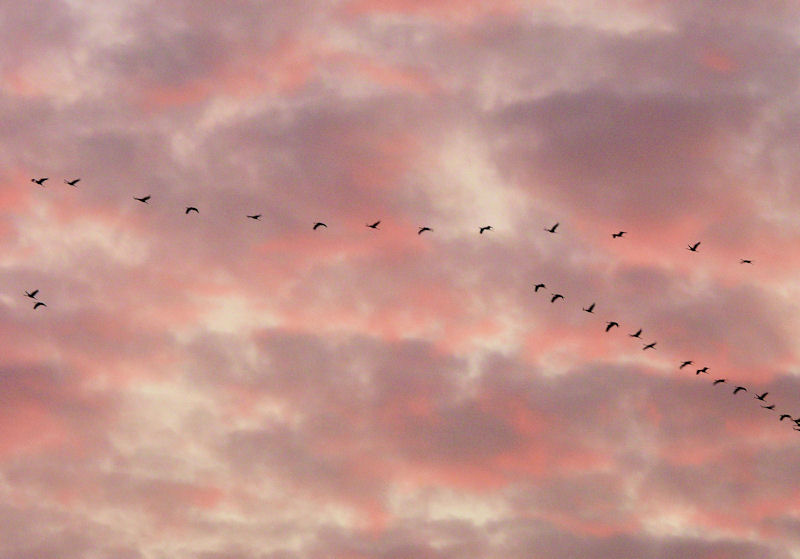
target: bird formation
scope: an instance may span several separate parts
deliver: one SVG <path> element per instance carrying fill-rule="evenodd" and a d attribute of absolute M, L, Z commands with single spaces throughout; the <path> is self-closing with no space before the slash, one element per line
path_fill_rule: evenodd
<path fill-rule="evenodd" d="M 35 310 L 41 307 L 47 307 L 46 303 L 37 299 L 39 288 L 24 292 L 25 296 L 35 301 L 33 308 Z M 785 419 L 789 419 L 794 425 L 794 430 L 800 431 L 800 416 L 793 418 L 790 414 L 782 413 L 779 418 L 781 422 Z M 619 322 L 613 320 L 606 321 L 605 332 L 609 332 L 612 328 L 620 328 Z M 151 194 L 143 196 L 134 196 L 133 199 L 143 204 L 148 204 L 151 199 Z M 32 178 L 31 181 L 44 188 L 48 177 Z M 565 301 L 565 296 L 560 293 L 551 293 L 550 302 L 554 303 L 560 299 Z M 701 242 L 697 241 L 686 246 L 687 250 L 697 253 Z M 322 228 L 329 228 L 325 222 L 317 221 L 312 225 L 312 230 L 316 231 Z M 557 233 L 560 221 L 549 227 L 545 227 L 544 231 L 553 234 Z M 434 232 L 430 226 L 418 226 L 417 235 L 421 235 L 425 232 Z M 494 230 L 491 225 L 480 226 L 478 231 L 480 235 Z M 77 183 L 82 179 L 76 178 L 71 180 L 63 179 L 63 183 L 77 188 Z M 192 212 L 199 214 L 199 209 L 194 206 L 186 206 L 184 212 L 187 216 Z M 593 315 L 597 302 L 593 302 L 582 310 Z M 643 344 L 642 350 L 656 349 L 657 341 Z M 610 235 L 614 239 L 624 238 L 627 232 L 621 230 Z M 537 283 L 533 286 L 535 294 L 547 287 L 544 283 Z M 749 388 L 742 386 L 736 386 L 733 390 L 734 396 L 740 392 L 747 392 Z M 694 364 L 693 360 L 685 360 L 679 364 L 679 370 Z M 754 399 L 764 403 L 768 392 L 754 395 Z M 369 229 L 378 230 L 381 220 L 366 224 Z M 628 334 L 629 337 L 640 339 L 643 331 L 640 327 L 636 332 Z M 708 374 L 709 367 L 705 366 L 695 371 L 695 375 Z M 259 221 L 263 214 L 246 214 L 246 218 Z M 723 378 L 713 379 L 713 387 L 728 382 Z M 768 410 L 775 410 L 775 404 L 761 405 L 761 407 Z M 739 259 L 740 264 L 753 264 L 752 259 Z"/>
<path fill-rule="evenodd" d="M 35 301 L 33 308 L 35 310 L 43 306 L 46 307 L 47 305 L 43 302 L 37 300 L 37 294 L 39 293 L 39 289 L 35 289 L 29 292 L 25 290 L 25 295 L 29 298 Z"/>
<path fill-rule="evenodd" d="M 778 417 L 781 422 L 785 419 L 789 419 L 792 424 L 795 431 L 800 431 L 800 415 L 794 418 L 791 414 L 783 413 Z M 754 399 L 764 403 L 761 408 L 772 411 L 776 408 L 776 404 L 767 404 L 766 399 L 769 392 L 765 392 L 761 394 L 755 394 Z M 619 322 L 615 320 L 610 320 L 605 322 L 605 332 L 609 332 L 614 328 L 620 328 Z M 694 360 L 685 360 L 678 364 L 678 371 L 694 364 Z M 710 375 L 708 366 L 704 366 L 695 370 L 695 375 L 698 376 L 702 374 Z M 588 307 L 583 307 L 582 310 L 595 315 L 594 310 L 596 306 L 596 302 L 592 302 Z M 643 345 L 642 350 L 655 349 L 658 342 L 654 341 Z M 748 388 L 744 386 L 735 386 L 733 390 L 734 396 L 740 392 L 747 392 Z M 712 381 L 712 385 L 715 386 L 729 382 L 724 378 L 717 378 Z M 628 334 L 628 336 L 641 339 L 643 329 L 639 328 L 636 332 Z M 536 283 L 534 286 L 534 293 L 546 288 L 545 283 Z M 554 303 L 557 298 L 565 299 L 563 295 L 559 293 L 552 293 L 550 301 Z"/>

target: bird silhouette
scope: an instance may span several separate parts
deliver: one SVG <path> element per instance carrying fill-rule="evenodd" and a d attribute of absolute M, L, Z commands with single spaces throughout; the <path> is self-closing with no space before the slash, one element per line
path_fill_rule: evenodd
<path fill-rule="evenodd" d="M 64 183 L 74 187 L 78 187 L 75 185 L 82 179 L 78 178 L 76 179 L 71 180 L 73 181 L 68 181 L 65 179 L 64 178 Z"/>
<path fill-rule="evenodd" d="M 30 298 L 33 299 L 35 299 L 37 294 L 39 291 L 39 289 L 36 289 L 30 292 L 26 291 L 25 290 L 25 295 Z"/>
<path fill-rule="evenodd" d="M 548 228 L 544 228 L 544 230 L 550 233 L 556 233 L 556 230 L 559 225 L 559 222 L 556 222 L 552 227 Z"/>
<path fill-rule="evenodd" d="M 379 220 L 371 224 L 366 224 L 366 228 L 367 227 L 374 229 L 378 229 L 378 225 L 382 222 Z"/>
<path fill-rule="evenodd" d="M 31 179 L 31 182 L 33 182 L 41 186 L 45 186 L 44 185 L 43 183 L 48 180 L 50 180 L 46 177 L 42 178 L 36 179 Z"/>
<path fill-rule="evenodd" d="M 627 232 L 625 231 L 619 231 L 618 233 L 614 233 L 612 234 L 612 238 L 621 238 Z"/>
<path fill-rule="evenodd" d="M 740 264 L 752 264 L 752 260 L 748 259 L 740 259 Z"/>
<path fill-rule="evenodd" d="M 687 249 L 693 252 L 696 252 L 698 247 L 701 243 L 699 242 L 697 242 L 693 245 L 687 245 Z"/>
<path fill-rule="evenodd" d="M 195 207 L 186 207 L 185 214 L 189 214 L 192 210 L 193 211 L 199 214 L 199 210 Z"/>
<path fill-rule="evenodd" d="M 698 375 L 702 373 L 709 374 L 708 372 L 708 368 L 709 367 L 705 366 L 703 368 L 696 370 L 696 375 Z"/>
<path fill-rule="evenodd" d="M 771 404 L 771 405 L 764 406 L 764 405 L 761 406 L 762 408 L 770 410 L 774 410 L 775 408 L 775 404 Z"/>
<path fill-rule="evenodd" d="M 787 414 L 781 414 L 779 420 L 779 421 L 783 421 L 784 420 L 782 419 L 789 418 L 791 421 L 792 419 L 791 415 Z"/>
<path fill-rule="evenodd" d="M 721 383 L 725 383 L 726 381 L 726 379 L 715 379 L 712 384 L 715 386 Z"/>
<path fill-rule="evenodd" d="M 763 394 L 754 396 L 754 398 L 759 400 L 761 401 L 765 401 L 765 398 L 768 394 L 768 392 L 764 392 Z"/>
<path fill-rule="evenodd" d="M 535 284 L 534 287 L 535 292 L 538 292 L 539 289 L 544 288 L 547 286 L 543 283 L 537 283 L 539 284 Z"/>
<path fill-rule="evenodd" d="M 146 195 L 148 196 L 140 197 L 133 197 L 133 199 L 141 202 L 147 204 L 149 200 L 151 197 L 151 195 Z"/>
<path fill-rule="evenodd" d="M 584 311 L 589 313 L 593 313 L 594 311 L 595 303 L 593 302 L 590 306 L 582 309 Z"/>
<path fill-rule="evenodd" d="M 258 220 L 261 218 L 262 214 L 255 214 L 253 215 L 247 215 L 246 217 L 254 220 Z"/>
<path fill-rule="evenodd" d="M 680 366 L 679 365 L 679 369 L 683 369 L 686 366 L 693 364 L 693 361 L 689 360 L 682 362 Z"/>
<path fill-rule="evenodd" d="M 486 231 L 490 231 L 493 230 L 492 226 L 488 225 L 490 226 L 484 226 L 480 227 L 479 232 L 481 234 L 482 234 Z"/>
<path fill-rule="evenodd" d="M 564 299 L 564 296 L 560 294 L 554 294 L 551 298 L 551 303 L 554 303 L 558 298 Z"/>
<path fill-rule="evenodd" d="M 432 228 L 425 226 L 421 226 L 423 227 L 419 227 L 418 234 L 419 235 L 426 231 L 433 231 Z"/>
<path fill-rule="evenodd" d="M 313 228 L 311 229 L 315 230 L 319 228 L 319 227 L 323 227 L 327 228 L 327 226 L 325 223 L 321 222 L 316 222 L 313 226 Z"/>
<path fill-rule="evenodd" d="M 658 342 L 653 342 L 649 344 L 648 344 L 643 347 L 643 350 L 650 349 L 655 349 L 656 343 Z"/>
<path fill-rule="evenodd" d="M 636 332 L 632 334 L 629 334 L 630 337 L 638 338 L 642 339 L 641 338 L 642 329 L 641 328 Z"/>
<path fill-rule="evenodd" d="M 38 302 L 36 302 L 33 307 L 34 310 L 40 307 L 41 306 L 47 306 L 46 304 L 40 301 Z"/>
<path fill-rule="evenodd" d="M 608 321 L 605 330 L 606 332 L 610 331 L 611 328 L 615 327 L 619 327 L 619 323 L 615 321 Z"/>
<path fill-rule="evenodd" d="M 747 391 L 747 389 L 745 387 L 741 386 L 736 386 L 733 392 L 734 396 L 737 392 L 742 391 Z"/>

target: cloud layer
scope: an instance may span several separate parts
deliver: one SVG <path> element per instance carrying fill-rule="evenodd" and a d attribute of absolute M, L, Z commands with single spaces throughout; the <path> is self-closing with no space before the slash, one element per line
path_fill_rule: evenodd
<path fill-rule="evenodd" d="M 5 6 L 0 24 L 0 400 L 0 555 L 27 559 L 393 557 L 448 558 L 800 558 L 800 495 L 796 488 L 800 439 L 782 413 L 798 418 L 797 312 L 800 227 L 796 5 L 790 2 L 733 2 L 722 11 L 714 2 L 503 2 L 384 0 L 325 2 L 114 2 L 98 5 L 44 0 Z M 49 305 L 34 311 L 25 289 Z"/>

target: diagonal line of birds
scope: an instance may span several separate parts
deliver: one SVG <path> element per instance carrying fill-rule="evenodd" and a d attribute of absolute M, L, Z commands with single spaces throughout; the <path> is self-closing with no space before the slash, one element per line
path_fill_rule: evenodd
<path fill-rule="evenodd" d="M 769 392 L 758 393 L 753 391 L 753 399 L 759 401 L 763 409 L 774 411 L 776 406 L 765 402 Z M 33 310 L 48 306 L 38 299 L 39 288 L 31 291 L 24 291 L 24 295 L 34 301 Z M 788 419 L 794 430 L 800 432 L 800 415 L 794 417 L 788 413 L 780 413 L 778 421 Z M 621 329 L 619 322 L 614 320 L 605 321 L 604 329 L 607 334 L 614 328 Z M 562 293 L 550 292 L 550 303 L 554 304 L 560 300 L 565 302 L 566 298 Z M 148 194 L 143 196 L 133 196 L 133 200 L 148 206 L 152 196 Z M 736 396 L 740 393 L 752 393 L 748 387 L 738 385 L 733 388 L 732 394 Z M 556 235 L 561 222 L 557 222 L 551 226 L 542 228 L 548 233 Z M 696 241 L 687 245 L 686 249 L 691 252 L 697 253 L 702 242 Z M 311 227 L 313 231 L 329 228 L 327 224 L 321 221 L 315 221 Z M 642 351 L 651 350 L 656 350 L 657 340 L 647 343 L 642 343 Z M 638 328 L 635 332 L 627 333 L 628 337 L 642 340 L 643 328 Z M 704 366 L 695 370 L 695 376 L 710 375 L 708 366 Z M 494 231 L 492 225 L 483 225 L 478 228 L 478 235 Z M 695 364 L 693 360 L 686 360 L 679 363 L 678 370 L 682 370 Z M 417 236 L 427 232 L 434 233 L 433 228 L 426 226 L 418 226 Z M 596 301 L 586 307 L 582 307 L 582 311 L 595 315 Z M 200 214 L 199 209 L 194 206 L 186 206 L 184 210 L 185 216 L 191 213 Z M 50 178 L 32 178 L 31 182 L 46 188 L 45 182 Z M 713 386 L 729 384 L 727 378 L 715 378 L 712 382 Z M 380 230 L 381 219 L 364 225 L 374 230 Z M 545 283 L 537 283 L 532 286 L 535 293 L 547 288 Z M 627 231 L 619 231 L 610 235 L 614 239 L 620 239 L 627 235 Z M 80 178 L 70 180 L 64 179 L 64 183 L 76 188 Z M 259 221 L 263 214 L 246 214 L 245 218 Z M 752 259 L 739 259 L 739 264 L 752 265 Z"/>

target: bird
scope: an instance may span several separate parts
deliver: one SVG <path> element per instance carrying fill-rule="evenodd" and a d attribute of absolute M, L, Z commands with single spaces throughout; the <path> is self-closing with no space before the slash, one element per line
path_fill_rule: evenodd
<path fill-rule="evenodd" d="M 745 387 L 741 386 L 736 386 L 733 392 L 734 396 L 737 392 L 742 391 L 747 391 L 747 389 Z"/>
<path fill-rule="evenodd" d="M 621 238 L 627 232 L 623 231 L 619 231 L 618 233 L 614 233 L 612 234 L 612 238 Z"/>
<path fill-rule="evenodd" d="M 262 214 L 255 214 L 253 215 L 247 215 L 246 217 L 254 220 L 258 220 L 261 218 Z"/>
<path fill-rule="evenodd" d="M 539 284 L 535 284 L 534 287 L 535 292 L 538 292 L 539 289 L 544 288 L 547 286 L 543 283 L 537 283 Z"/>
<path fill-rule="evenodd" d="M 371 224 L 366 224 L 366 228 L 367 227 L 374 229 L 378 229 L 378 225 L 379 225 L 381 221 L 379 220 Z"/>
<path fill-rule="evenodd" d="M 740 264 L 752 264 L 752 260 L 748 259 L 740 259 Z"/>
<path fill-rule="evenodd" d="M 655 346 L 657 342 L 653 342 L 649 344 L 648 344 L 643 347 L 643 350 L 650 349 L 655 349 Z"/>
<path fill-rule="evenodd" d="M 148 196 L 140 197 L 133 197 L 133 199 L 141 202 L 147 204 L 149 200 L 151 197 L 151 195 L 146 195 Z"/>
<path fill-rule="evenodd" d="M 765 409 L 774 410 L 775 408 L 775 404 L 764 406 L 765 405 L 760 406 Z"/>
<path fill-rule="evenodd" d="M 779 420 L 779 421 L 783 421 L 784 418 L 788 418 L 791 420 L 793 420 L 791 416 L 792 415 L 786 414 L 781 414 Z"/>
<path fill-rule="evenodd" d="M 73 181 L 68 181 L 65 179 L 64 178 L 64 183 L 74 187 L 77 187 L 76 184 L 78 182 L 82 179 L 78 178 L 76 179 L 71 180 Z"/>
<path fill-rule="evenodd" d="M 554 303 L 558 298 L 564 299 L 564 296 L 560 294 L 553 294 L 553 296 L 551 298 L 551 303 Z"/>
<path fill-rule="evenodd" d="M 615 321 L 608 321 L 605 330 L 607 332 L 612 328 L 616 326 L 617 327 L 619 327 L 619 323 Z"/>
<path fill-rule="evenodd" d="M 30 298 L 33 299 L 35 299 L 37 294 L 39 291 L 39 289 L 36 289 L 30 292 L 26 291 L 25 290 L 25 295 Z"/>
<path fill-rule="evenodd" d="M 425 226 L 421 226 L 423 227 L 419 227 L 418 234 L 419 235 L 426 231 L 433 231 L 432 228 Z"/>
<path fill-rule="evenodd" d="M 185 214 L 189 214 L 192 211 L 194 211 L 199 214 L 199 210 L 195 207 L 193 207 L 189 206 L 191 207 L 186 207 Z"/>
<path fill-rule="evenodd" d="M 595 305 L 595 302 L 593 302 L 590 306 L 582 309 L 584 311 L 589 313 L 593 313 Z"/>
<path fill-rule="evenodd" d="M 488 225 L 490 226 L 484 226 L 480 227 L 479 232 L 479 234 L 483 234 L 485 231 L 489 231 L 493 230 L 492 226 Z"/>
<path fill-rule="evenodd" d="M 699 242 L 697 242 L 693 245 L 687 245 L 687 249 L 693 252 L 696 252 L 698 247 L 701 243 Z"/>
<path fill-rule="evenodd" d="M 544 228 L 544 230 L 550 233 L 556 233 L 556 230 L 559 225 L 559 222 L 556 222 L 552 227 L 548 228 Z"/>
<path fill-rule="evenodd" d="M 41 306 L 48 306 L 43 302 L 39 301 L 35 303 L 33 307 L 34 310 Z"/>
<path fill-rule="evenodd" d="M 321 222 L 316 222 L 313 226 L 313 228 L 311 229 L 315 230 L 319 228 L 319 227 L 323 227 L 327 228 L 327 226 L 325 223 Z"/>
<path fill-rule="evenodd" d="M 696 370 L 696 375 L 698 375 L 702 373 L 708 374 L 708 368 L 709 367 L 705 366 L 703 368 Z"/>
<path fill-rule="evenodd" d="M 42 178 L 36 179 L 31 179 L 32 182 L 36 183 L 41 186 L 45 186 L 44 185 L 43 183 L 49 179 L 46 177 Z"/>
<path fill-rule="evenodd" d="M 689 360 L 682 362 L 680 366 L 679 365 L 679 369 L 683 369 L 686 366 L 693 364 L 693 361 Z"/>
<path fill-rule="evenodd" d="M 765 398 L 768 394 L 768 392 L 762 393 L 764 394 L 754 396 L 754 398 L 759 400 L 761 401 L 765 401 Z"/>
<path fill-rule="evenodd" d="M 641 338 L 642 329 L 640 328 L 638 331 L 632 334 L 629 334 L 630 337 L 639 338 Z"/>
<path fill-rule="evenodd" d="M 715 379 L 712 384 L 715 386 L 721 383 L 725 383 L 726 381 L 726 379 Z"/>

